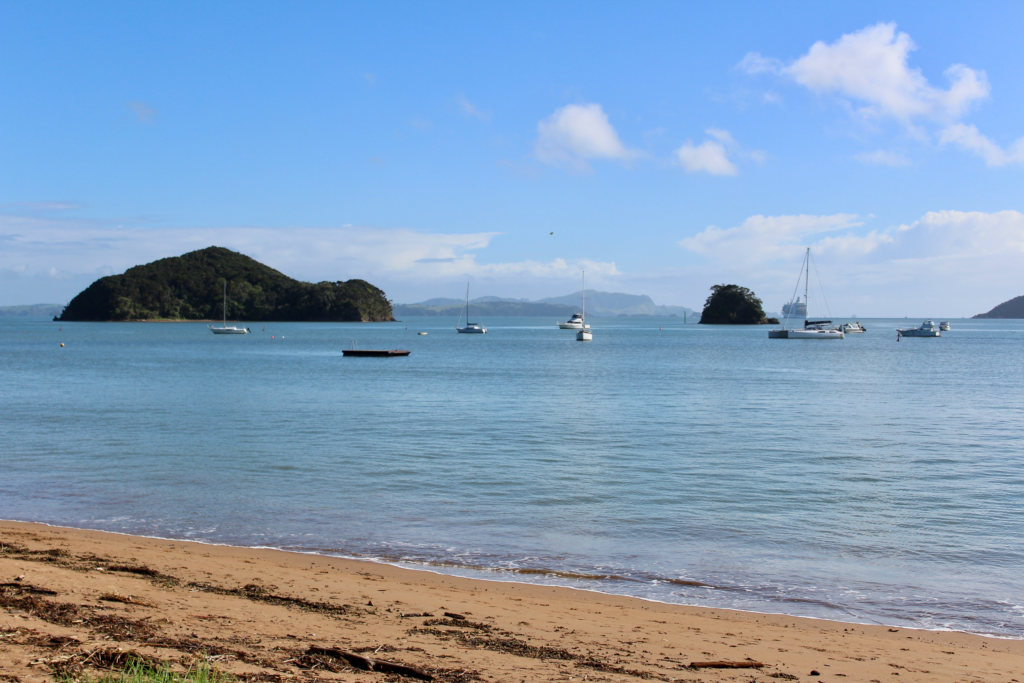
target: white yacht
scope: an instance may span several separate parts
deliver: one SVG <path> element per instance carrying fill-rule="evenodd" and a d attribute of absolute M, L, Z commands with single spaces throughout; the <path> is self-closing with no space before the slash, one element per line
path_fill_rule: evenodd
<path fill-rule="evenodd" d="M 569 321 L 556 323 L 560 329 L 574 329 L 576 330 L 583 329 L 584 325 L 584 321 L 583 316 L 579 313 L 573 313 Z"/>
<path fill-rule="evenodd" d="M 585 324 L 585 271 L 583 271 L 582 278 L 582 312 L 580 316 L 580 323 L 582 327 L 579 330 L 576 335 L 576 341 L 592 341 L 593 337 L 590 326 Z"/>
<path fill-rule="evenodd" d="M 853 321 L 855 322 L 844 323 L 840 325 L 840 329 L 846 334 L 855 333 L 862 333 L 866 332 L 866 328 L 865 328 L 857 321 Z"/>
<path fill-rule="evenodd" d="M 248 334 L 248 329 L 244 327 L 239 328 L 234 326 L 230 327 L 226 327 L 226 281 L 225 279 L 224 288 L 223 321 L 221 327 L 208 326 L 211 331 L 215 334 Z"/>
<path fill-rule="evenodd" d="M 456 329 L 458 333 L 480 334 L 487 334 L 487 328 L 477 323 L 470 322 L 470 318 L 469 309 L 470 305 L 469 300 L 469 284 L 467 284 L 466 303 L 465 301 L 464 309 L 466 313 L 467 322 L 465 327 L 458 327 L 461 322 L 462 313 L 460 310 L 460 315 L 456 325 Z"/>
<path fill-rule="evenodd" d="M 942 321 L 939 323 L 939 327 L 940 331 L 950 331 L 950 323 L 947 321 Z"/>
<path fill-rule="evenodd" d="M 941 333 L 939 329 L 932 320 L 926 320 L 918 328 L 902 328 L 898 329 L 898 338 L 902 336 L 911 337 L 940 337 Z"/>
<path fill-rule="evenodd" d="M 800 278 L 804 279 L 805 287 L 804 302 L 801 304 L 797 296 L 791 304 L 783 307 L 785 317 L 781 329 L 769 330 L 769 339 L 845 339 L 845 334 L 842 326 L 833 328 L 831 320 L 805 320 L 802 328 L 788 328 L 791 319 L 797 316 L 799 310 L 806 316 L 809 289 L 810 249 L 807 248 L 796 287 L 799 288 Z"/>

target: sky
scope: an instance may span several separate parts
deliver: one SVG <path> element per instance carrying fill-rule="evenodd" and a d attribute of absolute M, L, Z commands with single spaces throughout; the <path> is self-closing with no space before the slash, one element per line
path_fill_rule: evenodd
<path fill-rule="evenodd" d="M 734 283 L 751 288 L 773 312 L 792 296 L 805 249 L 810 246 L 822 288 L 810 301 L 813 315 L 946 317 L 971 316 L 1024 292 L 1024 51 L 1019 47 L 1024 3 L 862 2 L 516 2 L 76 2 L 0 0 L 0 304 L 65 303 L 98 277 L 215 244 L 236 250 L 305 281 L 366 279 L 403 303 L 464 294 L 537 299 L 574 292 L 585 269 L 588 288 L 649 295 L 659 304 L 700 307 L 713 284 Z"/>

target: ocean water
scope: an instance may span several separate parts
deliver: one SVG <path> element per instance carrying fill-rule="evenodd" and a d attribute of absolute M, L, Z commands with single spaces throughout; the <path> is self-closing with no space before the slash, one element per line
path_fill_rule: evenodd
<path fill-rule="evenodd" d="M 885 624 L 1024 637 L 1024 321 L 956 320 L 942 339 L 896 339 L 895 329 L 921 320 L 863 320 L 869 332 L 839 341 L 768 340 L 766 328 L 684 325 L 678 318 L 593 319 L 595 341 L 584 345 L 546 319 L 491 319 L 487 336 L 454 334 L 454 320 L 424 317 L 391 324 L 268 324 L 243 337 L 214 336 L 201 324 L 65 324 L 0 317 L 0 518 L 158 536 L 376 559 L 411 567 L 498 580 L 550 583 L 679 603 Z M 352 340 L 362 348 L 410 348 L 408 358 L 342 358 Z"/>

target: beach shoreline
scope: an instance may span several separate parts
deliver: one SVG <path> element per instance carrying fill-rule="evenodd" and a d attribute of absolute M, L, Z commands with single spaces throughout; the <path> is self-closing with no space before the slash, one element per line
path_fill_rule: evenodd
<path fill-rule="evenodd" d="M 895 674 L 919 680 L 952 681 L 972 676 L 992 680 L 1024 680 L 1024 641 L 945 631 L 895 629 L 799 617 L 686 606 L 563 587 L 468 578 L 374 562 L 294 552 L 161 539 L 24 522 L 0 521 L 0 670 L 24 682 L 52 680 L 56 670 L 118 659 L 110 652 L 131 652 L 176 664 L 210 656 L 218 667 L 252 680 L 367 680 L 385 679 L 386 673 L 356 674 L 348 662 L 310 653 L 309 647 L 359 651 L 431 672 L 436 680 L 530 681 L 535 680 L 746 680 L 753 677 L 811 677 L 871 681 Z M 736 669 L 690 668 L 691 662 L 761 663 L 764 667 Z M 92 663 L 79 664 L 92 652 Z"/>

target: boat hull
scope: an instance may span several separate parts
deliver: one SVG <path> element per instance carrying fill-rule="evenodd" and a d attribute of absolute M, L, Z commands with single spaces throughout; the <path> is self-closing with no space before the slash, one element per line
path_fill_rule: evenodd
<path fill-rule="evenodd" d="M 249 332 L 244 328 L 222 328 L 210 327 L 210 329 L 214 334 L 223 335 L 227 334 L 228 335 L 246 334 Z"/>
<path fill-rule="evenodd" d="M 898 332 L 902 337 L 940 337 L 941 335 L 940 330 L 922 330 L 914 328 L 908 329 L 899 329 Z"/>
<path fill-rule="evenodd" d="M 564 322 L 566 323 L 558 323 L 559 329 L 569 329 L 578 330 L 583 329 L 582 323 L 570 323 Z"/>
<path fill-rule="evenodd" d="M 363 357 L 390 357 L 409 356 L 410 350 L 383 350 L 350 349 L 342 351 L 344 356 Z"/>
<path fill-rule="evenodd" d="M 839 330 L 830 329 L 826 330 L 815 330 L 796 329 L 792 330 L 787 330 L 788 334 L 787 339 L 844 339 L 844 333 Z"/>
<path fill-rule="evenodd" d="M 577 331 L 576 338 L 577 341 L 592 341 L 593 337 L 592 333 L 588 330 L 584 330 Z"/>
<path fill-rule="evenodd" d="M 479 328 L 456 328 L 458 333 L 467 334 L 486 334 L 487 330 L 484 326 Z"/>

